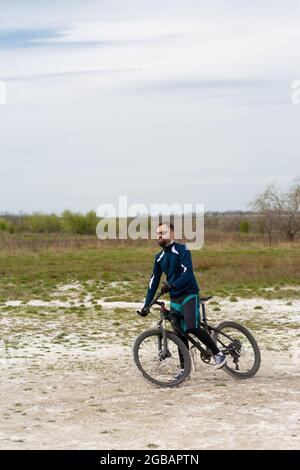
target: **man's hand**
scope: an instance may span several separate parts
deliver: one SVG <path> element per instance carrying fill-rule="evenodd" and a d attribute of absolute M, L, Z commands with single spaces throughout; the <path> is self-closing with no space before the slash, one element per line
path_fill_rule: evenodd
<path fill-rule="evenodd" d="M 173 287 L 172 285 L 171 285 L 167 282 L 165 282 L 162 287 L 161 290 L 161 295 L 162 295 L 170 291 Z"/>
<path fill-rule="evenodd" d="M 145 317 L 149 314 L 150 310 L 149 308 L 142 307 L 144 308 L 140 309 L 142 310 L 137 312 L 140 316 Z"/>

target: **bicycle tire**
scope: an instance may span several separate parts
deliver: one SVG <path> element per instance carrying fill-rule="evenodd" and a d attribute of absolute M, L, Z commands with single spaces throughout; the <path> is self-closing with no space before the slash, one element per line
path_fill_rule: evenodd
<path fill-rule="evenodd" d="M 258 371 L 260 367 L 261 361 L 261 356 L 259 347 L 255 339 L 249 330 L 242 325 L 236 322 L 230 321 L 225 321 L 220 323 L 216 328 L 221 331 L 226 328 L 231 328 L 237 330 L 241 333 L 246 336 L 252 347 L 254 355 L 254 361 L 253 365 L 250 370 L 245 372 L 241 372 L 230 367 L 227 362 L 223 369 L 230 375 L 236 378 L 241 379 L 247 379 L 253 377 Z M 214 341 L 218 346 L 218 339 L 219 333 L 215 330 L 212 336 Z"/>
<path fill-rule="evenodd" d="M 168 381 L 157 380 L 153 377 L 144 369 L 139 357 L 139 351 L 142 344 L 146 339 L 152 336 L 162 339 L 162 329 L 151 329 L 140 334 L 136 339 L 133 346 L 133 353 L 134 361 L 138 369 L 142 374 L 145 379 L 152 384 L 161 387 L 175 387 L 180 385 L 190 375 L 191 371 L 191 360 L 189 352 L 187 348 L 183 342 L 172 332 L 166 330 L 167 340 L 175 343 L 176 347 L 181 350 L 184 360 L 185 367 L 182 376 L 178 379 L 174 378 L 174 380 Z"/>

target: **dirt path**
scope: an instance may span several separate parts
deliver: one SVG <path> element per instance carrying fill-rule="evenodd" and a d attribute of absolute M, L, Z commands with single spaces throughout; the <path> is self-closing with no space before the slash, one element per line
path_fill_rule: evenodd
<path fill-rule="evenodd" d="M 88 305 L 70 307 L 70 298 L 61 299 L 62 304 L 32 303 L 0 306 L 0 396 L 1 402 L 0 449 L 234 449 L 300 449 L 300 338 L 299 333 L 300 299 L 286 300 L 240 299 L 236 302 L 217 298 L 209 306 L 209 319 L 213 325 L 230 318 L 241 323 L 252 331 L 262 350 L 262 365 L 257 377 L 246 381 L 236 381 L 221 370 L 216 372 L 200 361 L 190 379 L 177 389 L 159 389 L 146 384 L 133 364 L 131 345 L 139 332 L 155 325 L 155 317 L 137 318 L 134 303 L 101 305 L 85 296 Z M 77 288 L 71 300 L 79 303 Z M 64 292 L 71 286 L 62 286 Z"/>
<path fill-rule="evenodd" d="M 300 447 L 300 368 L 286 353 L 264 352 L 261 370 L 256 378 L 246 381 L 236 381 L 222 371 L 215 372 L 208 366 L 199 364 L 191 379 L 177 389 L 157 389 L 146 383 L 133 366 L 130 347 L 106 346 L 96 352 L 73 356 L 66 354 L 57 360 L 38 363 L 25 359 L 11 360 L 9 366 L 1 367 L 1 406 L 0 449 L 211 449 L 296 449 Z"/>

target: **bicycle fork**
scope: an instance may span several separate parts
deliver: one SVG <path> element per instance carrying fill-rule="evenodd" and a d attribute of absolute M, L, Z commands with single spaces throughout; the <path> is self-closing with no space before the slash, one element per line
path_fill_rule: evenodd
<path fill-rule="evenodd" d="M 161 361 L 169 357 L 171 357 L 171 354 L 169 350 L 168 349 L 167 334 L 166 330 L 165 325 L 161 327 L 162 334 L 163 335 L 158 337 L 158 346 L 159 358 Z M 165 319 L 164 322 L 165 324 Z"/>

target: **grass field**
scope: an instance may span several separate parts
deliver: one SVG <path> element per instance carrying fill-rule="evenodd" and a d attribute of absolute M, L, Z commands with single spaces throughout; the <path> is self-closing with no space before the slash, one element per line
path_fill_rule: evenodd
<path fill-rule="evenodd" d="M 45 238 L 44 243 L 30 246 L 20 243 L 16 249 L 3 245 L 0 254 L 0 303 L 6 300 L 49 299 L 50 294 L 56 291 L 58 284 L 78 281 L 84 283 L 87 292 L 96 295 L 117 297 L 121 295 L 124 300 L 142 301 L 152 269 L 153 257 L 158 250 L 155 244 L 139 243 L 129 245 L 113 243 L 99 243 L 98 247 L 68 246 L 67 240 L 62 246 L 52 246 Z M 220 296 L 240 296 L 244 297 L 259 296 L 271 299 L 275 293 L 267 289 L 271 287 L 276 290 L 276 297 L 291 297 L 300 295 L 293 287 L 300 284 L 300 245 L 281 245 L 271 248 L 264 248 L 253 244 L 249 246 L 239 245 L 216 244 L 207 246 L 202 250 L 192 252 L 195 273 L 203 294 L 216 294 Z M 128 281 L 128 288 L 121 292 L 117 286 L 113 287 L 111 282 Z M 281 287 L 289 285 L 292 289 L 281 291 Z M 93 285 L 88 285 L 87 281 L 94 281 Z M 39 244 L 44 237 L 39 237 Z"/>

